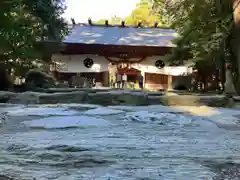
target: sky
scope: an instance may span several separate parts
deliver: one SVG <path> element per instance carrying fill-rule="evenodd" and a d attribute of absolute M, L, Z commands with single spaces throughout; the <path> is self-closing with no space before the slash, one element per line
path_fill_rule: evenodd
<path fill-rule="evenodd" d="M 124 18 L 129 15 L 134 8 L 135 10 L 136 4 L 141 0 L 67 0 L 67 9 L 64 15 L 64 16 L 69 22 L 71 18 L 74 18 L 76 23 L 80 23 L 87 22 L 88 18 L 90 18 L 95 21 L 101 19 L 108 19 L 113 16 L 115 16 L 115 15 L 119 17 Z"/>

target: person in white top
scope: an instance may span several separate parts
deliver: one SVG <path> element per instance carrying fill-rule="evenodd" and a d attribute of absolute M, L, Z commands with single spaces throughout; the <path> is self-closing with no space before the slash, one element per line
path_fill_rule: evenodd
<path fill-rule="evenodd" d="M 122 78 L 121 74 L 117 74 L 117 88 L 121 88 L 120 87 L 121 84 Z"/>
<path fill-rule="evenodd" d="M 122 77 L 122 88 L 124 88 L 126 84 L 127 80 L 127 76 L 125 72 Z"/>

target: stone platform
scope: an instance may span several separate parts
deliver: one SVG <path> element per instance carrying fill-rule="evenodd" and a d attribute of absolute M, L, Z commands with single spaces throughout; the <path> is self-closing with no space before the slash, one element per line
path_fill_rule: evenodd
<path fill-rule="evenodd" d="M 210 96 L 202 95 L 180 95 L 176 93 L 152 92 L 130 91 L 125 90 L 107 89 L 49 89 L 42 93 L 36 92 L 26 92 L 22 93 L 4 92 L 0 92 L 0 103 L 26 104 L 46 104 L 69 103 L 78 103 L 97 104 L 105 106 L 114 105 L 130 105 L 134 106 L 149 105 L 159 104 L 172 106 L 176 105 L 181 106 L 200 106 L 204 105 L 216 107 L 224 107 L 229 106 L 229 98 L 223 95 L 208 95 Z"/>

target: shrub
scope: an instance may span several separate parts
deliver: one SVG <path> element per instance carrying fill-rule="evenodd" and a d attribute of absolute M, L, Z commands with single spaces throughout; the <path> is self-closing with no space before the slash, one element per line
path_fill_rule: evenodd
<path fill-rule="evenodd" d="M 33 70 L 29 70 L 26 75 L 25 82 L 27 89 L 32 90 L 40 88 L 48 88 L 55 87 L 56 81 L 54 77 L 38 69 L 31 69 Z"/>
<path fill-rule="evenodd" d="M 12 89 L 13 85 L 13 83 L 11 79 L 9 74 L 8 74 L 6 66 L 4 64 L 0 63 L 0 91 L 8 91 Z"/>

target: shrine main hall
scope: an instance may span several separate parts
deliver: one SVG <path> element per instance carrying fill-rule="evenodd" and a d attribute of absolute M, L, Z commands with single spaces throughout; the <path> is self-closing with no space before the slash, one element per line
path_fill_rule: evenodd
<path fill-rule="evenodd" d="M 177 84 L 182 79 L 190 74 L 192 70 L 186 66 L 179 66 L 175 67 L 169 66 L 166 60 L 168 55 L 175 46 L 172 42 L 178 35 L 175 30 L 158 27 L 157 23 L 152 26 L 154 27 L 142 27 L 140 22 L 137 27 L 132 27 L 126 26 L 124 20 L 121 25 L 110 25 L 107 20 L 104 25 L 96 25 L 90 21 L 86 24 L 73 24 L 69 33 L 64 39 L 59 50 L 52 55 L 52 61 L 55 65 L 55 73 L 57 78 L 61 81 L 69 81 L 69 79 L 75 76 L 85 77 L 89 79 L 95 79 L 96 83 L 102 86 L 109 86 L 110 82 L 116 80 L 116 74 L 127 74 L 128 83 L 136 83 L 140 72 L 144 79 L 144 88 L 151 90 L 171 88 Z"/>

